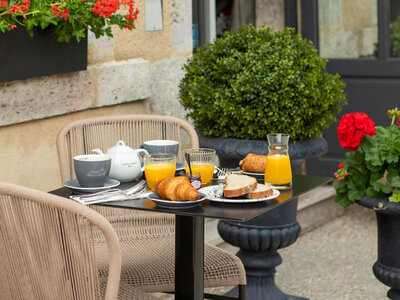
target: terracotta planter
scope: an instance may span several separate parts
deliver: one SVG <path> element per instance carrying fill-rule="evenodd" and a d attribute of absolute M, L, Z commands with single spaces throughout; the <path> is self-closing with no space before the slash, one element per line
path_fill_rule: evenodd
<path fill-rule="evenodd" d="M 387 293 L 388 298 L 393 299 L 400 299 L 400 203 L 392 203 L 385 199 L 365 197 L 357 203 L 360 205 L 371 209 L 375 209 L 377 219 L 378 235 L 378 258 L 373 267 L 373 271 L 376 278 L 384 284 L 392 288 Z M 383 208 L 379 208 L 379 203 L 383 204 Z"/>
<path fill-rule="evenodd" d="M 215 149 L 218 155 L 222 167 L 236 168 L 239 164 L 239 161 L 245 157 L 249 153 L 264 154 L 268 154 L 268 142 L 260 140 L 249 140 L 229 138 L 207 137 L 199 134 L 200 146 L 203 147 Z M 317 138 L 313 139 L 308 139 L 289 144 L 289 152 L 292 162 L 292 169 L 294 174 L 306 174 L 305 165 L 305 159 L 317 157 L 326 153 L 328 149 L 327 141 L 323 138 Z"/>
<path fill-rule="evenodd" d="M 33 38 L 29 37 L 24 28 L 17 27 L 16 29 L 5 33 L 0 33 L 0 55 L 1 63 L 0 82 L 24 79 L 35 77 L 52 75 L 59 73 L 67 73 L 82 70 L 86 70 L 87 64 L 87 38 L 78 43 L 74 38 L 68 43 L 59 43 L 53 33 L 54 27 L 49 27 L 43 30 L 37 28 Z"/>

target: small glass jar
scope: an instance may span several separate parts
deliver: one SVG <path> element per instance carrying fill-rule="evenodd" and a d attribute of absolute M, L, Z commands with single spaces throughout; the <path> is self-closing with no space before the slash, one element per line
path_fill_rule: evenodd
<path fill-rule="evenodd" d="M 198 190 L 200 189 L 202 185 L 201 180 L 201 175 L 199 174 L 193 174 L 192 176 L 188 175 L 187 176 L 191 182 L 191 183 L 194 188 Z"/>

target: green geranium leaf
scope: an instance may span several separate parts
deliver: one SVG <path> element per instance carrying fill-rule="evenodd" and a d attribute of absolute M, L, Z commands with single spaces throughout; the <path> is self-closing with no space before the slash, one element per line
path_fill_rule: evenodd
<path fill-rule="evenodd" d="M 400 193 L 394 193 L 393 195 L 389 197 L 389 201 L 392 202 L 400 202 Z"/>

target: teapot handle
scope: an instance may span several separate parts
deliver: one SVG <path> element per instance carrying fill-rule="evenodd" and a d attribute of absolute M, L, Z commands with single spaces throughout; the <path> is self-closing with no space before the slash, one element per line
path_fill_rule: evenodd
<path fill-rule="evenodd" d="M 148 151 L 144 149 L 139 149 L 135 150 L 135 151 L 137 155 L 140 154 L 141 154 L 143 158 L 145 155 L 149 155 Z M 144 172 L 144 167 L 145 166 L 141 167 L 141 172 Z"/>
<path fill-rule="evenodd" d="M 91 151 L 97 154 L 104 155 L 104 153 L 99 149 L 94 149 Z"/>

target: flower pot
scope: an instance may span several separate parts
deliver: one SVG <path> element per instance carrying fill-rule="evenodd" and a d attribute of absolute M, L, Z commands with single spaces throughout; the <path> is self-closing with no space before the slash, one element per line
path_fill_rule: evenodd
<path fill-rule="evenodd" d="M 36 27 L 33 38 L 29 37 L 25 29 L 20 26 L 15 29 L 5 33 L 0 33 L 0 55 L 1 63 L 0 82 L 24 79 L 35 77 L 52 75 L 59 73 L 67 73 L 82 70 L 86 70 L 87 64 L 87 38 L 78 43 L 76 40 L 72 40 L 68 43 L 59 43 L 54 35 L 54 27 L 49 27 L 43 30 Z"/>
<path fill-rule="evenodd" d="M 199 138 L 200 146 L 203 147 L 215 149 L 218 155 L 221 167 L 235 168 L 239 166 L 239 161 L 243 159 L 248 153 L 263 154 L 268 154 L 268 142 L 260 140 L 249 140 L 230 138 L 206 137 L 199 134 Z M 305 159 L 317 157 L 326 153 L 328 149 L 327 141 L 323 138 L 317 138 L 313 139 L 308 139 L 289 144 L 289 154 L 292 164 L 292 169 L 294 174 L 305 174 Z"/>
<path fill-rule="evenodd" d="M 387 295 L 389 299 L 400 299 L 400 218 L 400 203 L 391 203 L 386 199 L 365 197 L 357 203 L 357 204 L 371 209 L 375 209 L 377 219 L 378 235 L 378 258 L 373 267 L 373 271 L 376 278 L 384 284 L 391 287 Z M 379 203 L 383 204 L 383 208 L 379 208 Z"/>

